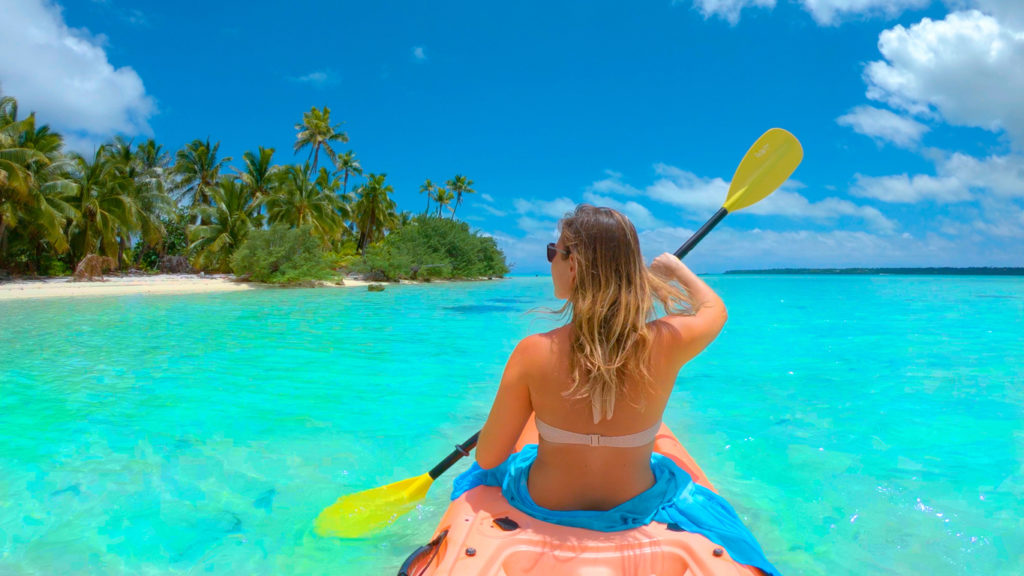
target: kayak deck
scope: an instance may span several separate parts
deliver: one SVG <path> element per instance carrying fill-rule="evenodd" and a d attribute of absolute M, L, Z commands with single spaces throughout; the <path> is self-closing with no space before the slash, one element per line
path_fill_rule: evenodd
<path fill-rule="evenodd" d="M 425 576 L 435 574 L 498 576 L 526 574 L 561 574 L 585 576 L 611 576 L 621 574 L 685 576 L 761 574 L 757 569 L 733 562 L 723 549 L 700 535 L 683 531 L 673 526 L 655 522 L 646 526 L 619 532 L 601 532 L 561 526 L 537 520 L 517 510 L 506 501 L 498 487 L 480 486 L 467 492 L 452 502 L 439 524 L 432 541 L 412 554 L 398 573 L 403 576 Z M 714 489 L 703 472 L 664 423 L 655 440 L 655 450 L 670 458 L 690 474 L 695 482 Z M 538 442 L 536 429 L 531 417 L 517 445 L 517 450 L 526 444 Z"/>

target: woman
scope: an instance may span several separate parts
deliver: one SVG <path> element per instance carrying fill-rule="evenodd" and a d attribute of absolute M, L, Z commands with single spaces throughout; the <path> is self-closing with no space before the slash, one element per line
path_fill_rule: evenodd
<path fill-rule="evenodd" d="M 715 340 L 727 318 L 725 306 L 716 293 L 670 253 L 657 257 L 649 269 L 644 265 L 635 229 L 625 216 L 611 209 L 582 205 L 560 222 L 560 239 L 547 247 L 556 298 L 567 300 L 562 310 L 571 319 L 564 327 L 522 339 L 510 356 L 489 416 L 479 436 L 475 465 L 455 480 L 454 498 L 478 485 L 501 485 L 503 496 L 516 508 L 543 521 L 593 530 L 619 531 L 658 521 L 698 533 L 727 549 L 733 560 L 778 574 L 731 506 L 715 493 L 692 482 L 688 474 L 663 455 L 652 454 L 655 437 L 680 368 Z M 540 441 L 515 454 L 511 453 L 531 414 L 535 414 Z M 669 314 L 653 320 L 655 299 L 661 303 Z"/>
<path fill-rule="evenodd" d="M 644 264 L 635 229 L 626 217 L 612 209 L 582 205 L 560 222 L 561 237 L 549 252 L 555 296 L 567 301 L 563 309 L 572 320 L 558 329 L 522 339 L 510 357 L 489 416 L 480 435 L 476 456 L 479 466 L 486 469 L 500 465 L 510 455 L 529 416 L 535 412 L 540 435 L 537 457 L 529 474 L 528 490 L 535 503 L 551 510 L 609 510 L 651 488 L 655 480 L 650 465 L 654 439 L 680 368 L 713 341 L 726 321 L 726 309 L 721 299 L 677 258 L 667 253 L 656 258 L 649 270 Z M 594 446 L 574 442 L 580 434 L 608 437 Z M 660 300 L 670 314 L 652 321 L 654 299 Z M 680 283 L 686 294 L 669 285 L 670 280 Z"/>

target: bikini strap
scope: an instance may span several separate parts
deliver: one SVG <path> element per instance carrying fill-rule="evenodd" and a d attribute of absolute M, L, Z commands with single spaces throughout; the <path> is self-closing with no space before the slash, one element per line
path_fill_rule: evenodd
<path fill-rule="evenodd" d="M 641 447 L 654 441 L 661 426 L 660 421 L 649 429 L 637 433 L 618 436 L 606 436 L 598 434 L 582 434 L 564 430 L 548 424 L 536 417 L 535 422 L 540 437 L 547 441 L 552 443 L 582 445 L 596 447 L 611 447 L 628 448 Z"/>

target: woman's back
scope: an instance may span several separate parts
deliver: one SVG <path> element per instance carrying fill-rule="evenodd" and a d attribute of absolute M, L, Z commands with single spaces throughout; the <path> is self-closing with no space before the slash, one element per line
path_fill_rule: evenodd
<path fill-rule="evenodd" d="M 613 417 L 594 424 L 590 399 L 567 399 L 567 393 L 572 386 L 570 366 L 571 342 L 571 325 L 534 337 L 537 341 L 530 361 L 535 363 L 531 370 L 535 375 L 528 382 L 531 401 L 538 421 L 572 433 L 619 437 L 641 433 L 659 426 L 680 367 L 676 362 L 664 360 L 678 357 L 661 349 L 673 340 L 667 333 L 671 328 L 664 319 L 649 323 L 654 337 L 650 370 L 652 384 L 626 383 L 628 394 L 617 401 Z M 542 431 L 537 459 L 531 470 L 529 482 L 530 495 L 537 504 L 550 509 L 608 510 L 650 488 L 654 481 L 650 466 L 653 438 L 640 445 L 628 447 L 596 446 L 550 441 Z"/>
<path fill-rule="evenodd" d="M 635 230 L 626 218 L 613 210 L 583 206 L 562 220 L 560 240 L 547 246 L 556 298 L 565 299 L 571 322 L 556 330 L 524 338 L 511 355 L 477 447 L 477 461 L 485 470 L 504 463 L 531 414 L 536 413 L 540 442 L 535 463 L 529 469 L 528 487 L 533 500 L 544 508 L 566 510 L 608 510 L 652 487 L 651 455 L 654 437 L 680 368 L 715 339 L 726 319 L 725 308 L 718 296 L 671 253 L 657 257 L 649 270 L 644 263 Z M 655 299 L 660 301 L 670 314 L 651 322 Z M 676 282 L 686 293 L 672 286 Z"/>

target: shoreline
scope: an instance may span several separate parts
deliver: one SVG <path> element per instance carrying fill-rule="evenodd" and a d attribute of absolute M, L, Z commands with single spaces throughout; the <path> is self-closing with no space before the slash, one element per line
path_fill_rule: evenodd
<path fill-rule="evenodd" d="M 5 301 L 133 295 L 192 294 L 232 292 L 276 288 L 271 285 L 240 281 L 232 275 L 159 274 L 140 276 L 107 276 L 103 280 L 75 282 L 69 277 L 47 278 L 27 280 L 22 279 L 0 282 L 0 302 Z M 367 287 L 371 282 L 353 278 L 343 278 L 344 284 L 328 283 L 324 287 L 339 288 Z"/>
<path fill-rule="evenodd" d="M 76 282 L 70 277 L 58 277 L 31 279 L 0 280 L 0 302 L 10 301 L 61 298 L 106 297 L 110 296 L 194 294 L 232 292 L 266 289 L 283 289 L 314 286 L 283 286 L 243 281 L 230 274 L 156 274 L 150 275 L 107 276 L 102 280 Z M 478 278 L 455 280 L 438 279 L 427 282 L 403 280 L 397 282 L 371 281 L 354 276 L 341 278 L 339 282 L 319 282 L 315 288 L 364 288 L 376 284 L 385 286 L 442 284 L 460 282 L 488 281 L 502 278 Z"/>

